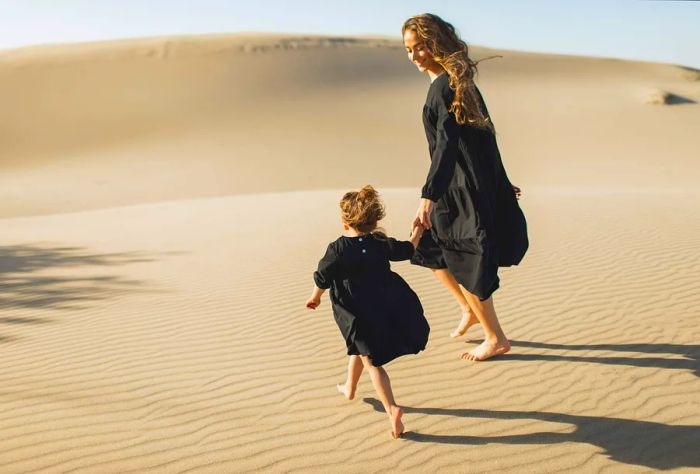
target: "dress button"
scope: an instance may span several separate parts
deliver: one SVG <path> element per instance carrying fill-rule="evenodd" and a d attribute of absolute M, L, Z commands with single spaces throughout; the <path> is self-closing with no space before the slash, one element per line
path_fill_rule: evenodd
<path fill-rule="evenodd" d="M 362 253 L 366 253 L 366 249 L 362 249 Z"/>
<path fill-rule="evenodd" d="M 362 236 L 361 238 L 360 236 L 359 241 L 362 242 L 363 240 Z"/>

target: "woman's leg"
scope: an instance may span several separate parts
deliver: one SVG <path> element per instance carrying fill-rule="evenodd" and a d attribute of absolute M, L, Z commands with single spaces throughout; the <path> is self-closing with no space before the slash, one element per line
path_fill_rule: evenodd
<path fill-rule="evenodd" d="M 358 382 L 363 370 L 363 363 L 357 355 L 352 355 L 349 357 L 347 378 L 345 384 L 337 384 L 338 391 L 344 395 L 348 400 L 352 400 L 354 398 Z"/>
<path fill-rule="evenodd" d="M 461 286 L 452 274 L 448 269 L 431 269 L 436 277 L 449 291 L 457 301 L 461 309 L 462 317 L 460 322 L 456 329 L 450 335 L 450 337 L 458 337 L 464 335 L 469 328 L 473 325 L 479 323 L 478 319 L 461 290 Z"/>
<path fill-rule="evenodd" d="M 363 364 L 369 373 L 374 387 L 386 411 L 389 416 L 392 427 L 392 436 L 395 438 L 399 437 L 404 431 L 404 426 L 401 420 L 402 414 L 402 410 L 396 403 L 394 399 L 389 377 L 385 370 L 381 367 L 377 367 L 373 366 L 368 356 L 360 356 Z"/>
<path fill-rule="evenodd" d="M 510 344 L 503 331 L 498 320 L 493 302 L 493 296 L 482 302 L 478 296 L 471 293 L 463 287 L 460 286 L 465 298 L 476 314 L 476 316 L 484 329 L 485 339 L 478 347 L 462 354 L 462 358 L 470 360 L 482 361 L 494 356 L 506 353 L 510 350 Z"/>

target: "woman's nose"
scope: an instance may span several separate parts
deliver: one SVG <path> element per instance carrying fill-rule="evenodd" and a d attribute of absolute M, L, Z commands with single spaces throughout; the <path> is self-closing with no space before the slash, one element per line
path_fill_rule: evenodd
<path fill-rule="evenodd" d="M 411 60 L 414 61 L 416 60 L 418 56 L 416 51 L 413 51 L 411 54 Z"/>

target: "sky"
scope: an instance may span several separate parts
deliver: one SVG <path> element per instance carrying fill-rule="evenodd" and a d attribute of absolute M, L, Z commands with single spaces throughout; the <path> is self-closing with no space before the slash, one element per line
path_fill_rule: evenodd
<path fill-rule="evenodd" d="M 427 12 L 438 14 L 456 27 L 464 40 L 471 44 L 516 50 L 637 59 L 679 64 L 700 69 L 700 1 L 625 0 L 358 0 L 67 0 L 0 0 L 0 50 L 38 44 L 77 42 L 150 36 L 236 32 L 273 32 L 342 35 L 374 34 L 400 37 L 401 23 L 411 15 Z"/>

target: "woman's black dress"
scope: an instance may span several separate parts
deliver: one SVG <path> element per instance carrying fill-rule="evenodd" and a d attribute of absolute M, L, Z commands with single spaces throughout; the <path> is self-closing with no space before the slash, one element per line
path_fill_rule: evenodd
<path fill-rule="evenodd" d="M 329 245 L 314 274 L 315 285 L 323 289 L 330 289 L 330 297 L 335 320 L 346 342 L 348 355 L 369 355 L 373 364 L 378 367 L 402 355 L 417 353 L 425 348 L 430 330 L 417 295 L 399 275 L 391 271 L 389 261 L 409 260 L 415 251 L 413 245 L 407 241 L 401 241 L 381 235 L 370 234 L 359 237 L 341 237 Z"/>
<path fill-rule="evenodd" d="M 449 109 L 455 94 L 449 86 L 447 73 L 443 73 L 434 80 L 430 86 L 423 110 L 423 122 L 429 145 L 431 163 L 426 182 L 422 190 L 422 197 L 436 202 L 431 217 L 432 229 L 425 232 L 410 263 L 432 268 L 448 268 L 460 284 L 484 301 L 499 287 L 498 267 L 516 265 L 521 261 L 528 247 L 526 222 L 502 163 L 495 137 L 491 131 L 467 125 L 459 125 Z M 475 86 L 484 114 L 489 115 L 480 93 Z"/>

